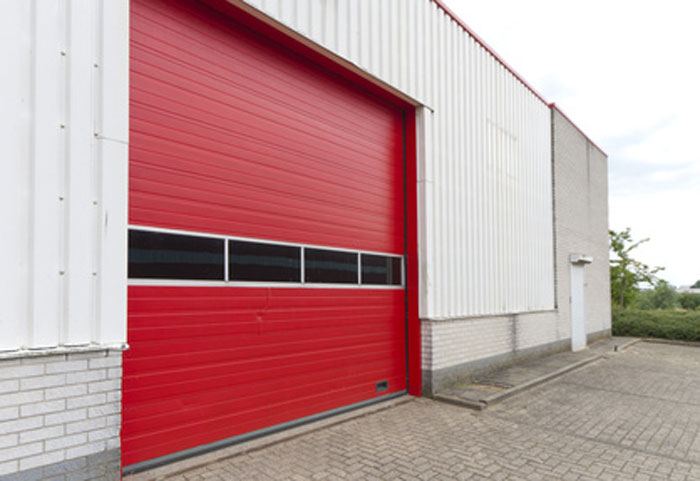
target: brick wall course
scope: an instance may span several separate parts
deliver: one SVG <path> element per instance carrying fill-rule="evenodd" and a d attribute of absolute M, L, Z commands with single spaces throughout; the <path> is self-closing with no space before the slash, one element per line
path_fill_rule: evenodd
<path fill-rule="evenodd" d="M 47 473 L 60 471 L 59 479 L 81 478 L 86 479 L 119 479 L 119 433 L 121 425 L 121 351 L 97 351 L 8 359 L 0 359 L 0 473 L 1 479 L 43 479 L 49 477 Z M 87 460 L 109 451 L 109 468 Z M 102 477 L 94 477 L 100 471 Z"/>

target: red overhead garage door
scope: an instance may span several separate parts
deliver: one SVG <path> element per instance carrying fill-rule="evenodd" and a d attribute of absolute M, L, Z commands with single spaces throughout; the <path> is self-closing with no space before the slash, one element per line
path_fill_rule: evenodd
<path fill-rule="evenodd" d="M 124 361 L 122 444 L 123 465 L 129 466 L 406 389 L 405 290 L 403 286 L 404 218 L 403 111 L 207 7 L 191 1 L 137 0 L 131 1 L 131 53 L 129 293 L 128 345 Z"/>

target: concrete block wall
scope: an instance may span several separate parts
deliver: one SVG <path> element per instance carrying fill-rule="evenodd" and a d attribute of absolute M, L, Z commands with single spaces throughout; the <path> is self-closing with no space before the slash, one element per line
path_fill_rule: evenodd
<path fill-rule="evenodd" d="M 554 172 L 556 255 L 557 273 L 556 277 L 557 305 L 561 318 L 565 321 L 570 319 L 570 254 L 583 254 L 593 257 L 593 262 L 585 266 L 585 294 L 586 332 L 591 335 L 611 330 L 611 317 L 608 240 L 608 201 L 607 156 L 593 145 L 558 109 L 552 108 L 554 150 Z"/>
<path fill-rule="evenodd" d="M 86 350 L 49 355 L 29 355 L 0 358 L 0 481 L 62 480 L 120 480 L 120 446 L 122 355 L 120 350 L 92 350 Z"/>
<path fill-rule="evenodd" d="M 590 339 L 609 335 L 611 326 L 608 247 L 607 156 L 588 139 L 555 107 L 552 111 L 553 175 L 555 270 L 555 310 L 547 311 L 451 320 L 422 319 L 423 367 L 423 391 L 430 395 L 460 378 L 477 376 L 487 371 L 538 355 L 570 349 L 571 329 L 570 306 L 570 254 L 585 254 L 593 257 L 593 262 L 585 267 L 586 331 Z"/>
<path fill-rule="evenodd" d="M 427 395 L 431 395 L 461 378 L 476 376 L 501 366 L 546 353 L 561 350 L 568 341 L 568 332 L 562 333 L 560 327 L 560 321 L 556 310 L 538 312 L 443 321 L 422 320 L 423 343 L 430 346 L 423 349 L 423 392 Z"/>

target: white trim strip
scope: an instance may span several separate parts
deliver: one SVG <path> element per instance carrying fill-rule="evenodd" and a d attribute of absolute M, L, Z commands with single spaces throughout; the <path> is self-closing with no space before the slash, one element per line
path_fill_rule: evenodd
<path fill-rule="evenodd" d="M 387 289 L 400 290 L 404 289 L 404 285 L 380 285 L 364 284 L 316 283 L 282 282 L 227 281 L 195 280 L 155 279 L 129 279 L 128 284 L 131 286 L 171 286 L 194 287 L 243 287 L 266 288 L 303 288 L 326 289 Z"/>

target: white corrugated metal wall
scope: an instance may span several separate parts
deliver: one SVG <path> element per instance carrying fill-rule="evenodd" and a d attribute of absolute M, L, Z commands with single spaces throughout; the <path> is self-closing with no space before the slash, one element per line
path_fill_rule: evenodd
<path fill-rule="evenodd" d="M 3 2 L 3 14 L 0 18 L 0 49 L 4 63 L 0 94 L 3 160 L 0 164 L 0 204 L 2 211 L 0 262 L 0 350 L 94 344 L 112 345 L 126 342 L 126 208 L 128 120 L 128 2 L 107 0 L 18 0 Z"/>
<path fill-rule="evenodd" d="M 550 109 L 432 0 L 243 0 L 248 4 L 345 59 L 426 106 L 419 110 L 419 205 L 421 273 L 420 317 L 430 319 L 451 319 L 483 315 L 552 309 L 554 305 Z"/>

